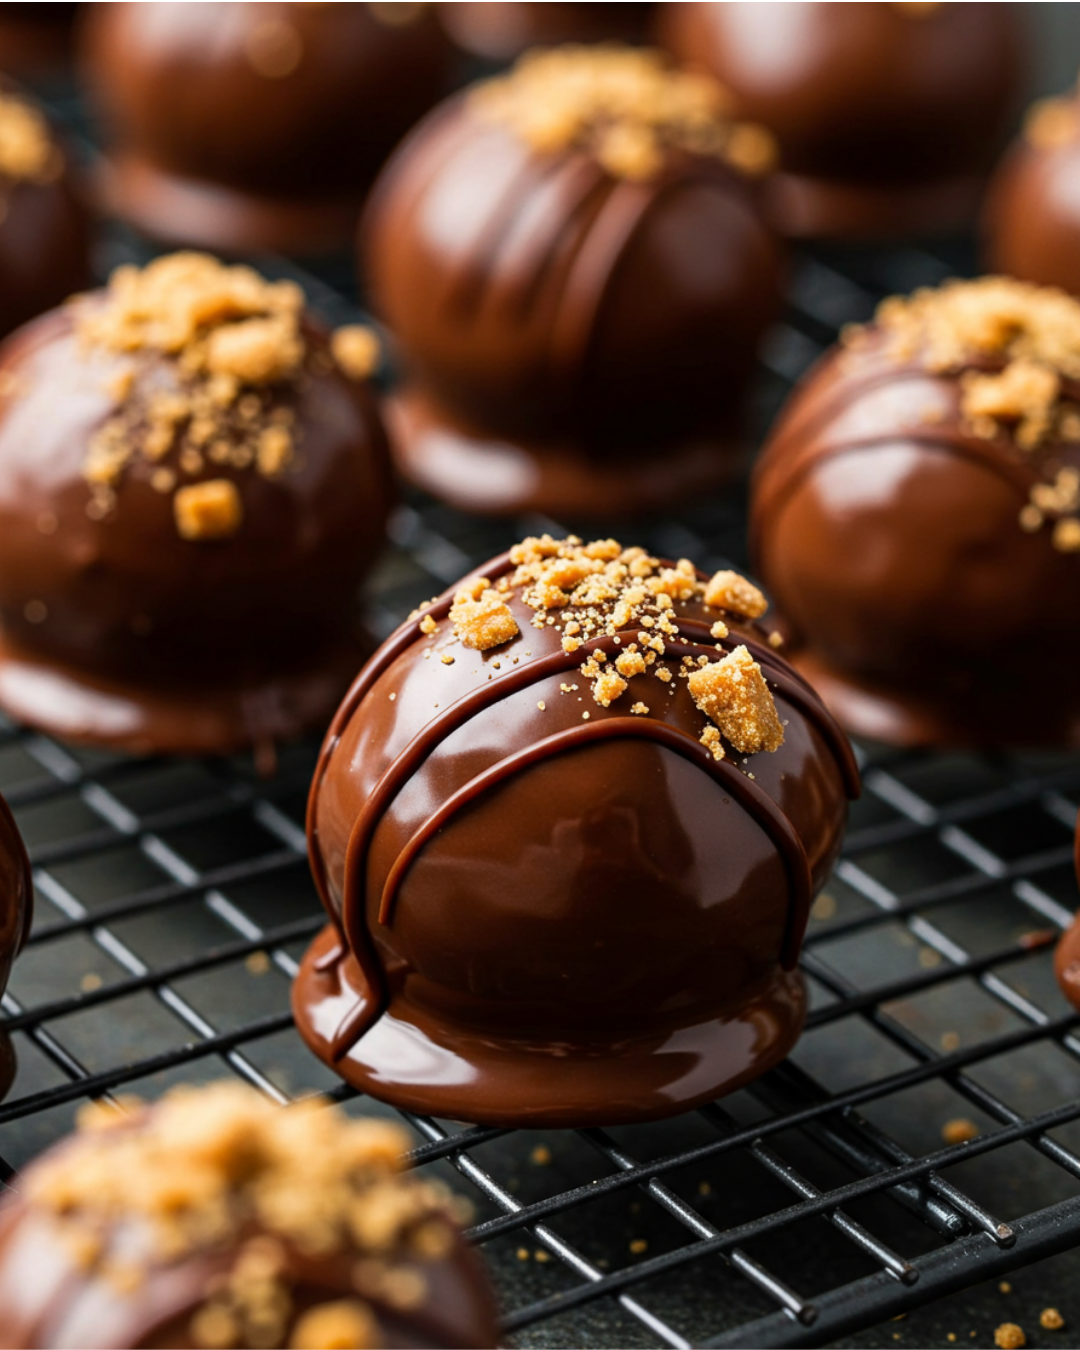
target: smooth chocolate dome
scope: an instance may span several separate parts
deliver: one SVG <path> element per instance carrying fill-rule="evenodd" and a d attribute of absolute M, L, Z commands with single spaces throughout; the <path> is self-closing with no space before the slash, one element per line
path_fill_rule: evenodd
<path fill-rule="evenodd" d="M 988 268 L 1039 284 L 1059 286 L 1074 294 L 1080 294 L 1080 99 L 1075 95 L 1066 98 L 1046 100 L 1030 110 L 1022 133 L 1005 158 L 993 179 L 983 216 L 984 250 Z"/>
<path fill-rule="evenodd" d="M 365 383 L 344 373 L 337 355 L 360 336 L 347 329 L 332 337 L 304 314 L 302 295 L 291 283 L 267 284 L 248 268 L 227 269 L 202 255 L 173 255 L 143 271 L 120 269 L 106 291 L 93 293 L 15 333 L 0 353 L 0 705 L 13 716 L 58 735 L 138 751 L 214 752 L 273 742 L 325 724 L 363 649 L 357 614 L 357 585 L 382 544 L 389 497 L 385 438 L 373 395 Z"/>
<path fill-rule="evenodd" d="M 761 594 L 730 572 L 706 582 L 687 562 L 672 568 L 608 540 L 588 547 L 545 539 L 527 541 L 406 622 L 366 666 L 331 727 L 313 781 L 308 820 L 313 871 L 332 924 L 307 955 L 293 997 L 301 1035 L 349 1081 L 399 1106 L 485 1123 L 575 1125 L 662 1117 L 729 1090 L 769 1068 L 790 1049 L 803 1023 L 805 998 L 795 966 L 812 894 L 824 883 L 840 848 L 847 794 L 858 790 L 850 749 L 814 693 L 790 669 L 761 626 L 736 610 L 762 611 Z"/>
<path fill-rule="evenodd" d="M 795 635 L 792 657 L 849 731 L 902 744 L 1060 745 L 1080 742 L 1080 689 L 1072 675 L 1080 655 L 1080 426 L 1080 306 L 1061 293 L 989 278 L 884 303 L 877 322 L 854 332 L 807 376 L 784 410 L 763 451 L 752 492 L 751 533 L 756 566 Z"/>
<path fill-rule="evenodd" d="M 34 101 L 4 78 L 0 76 L 0 337 L 59 303 L 86 284 L 90 275 L 88 222 L 71 163 L 52 127 Z"/>
<path fill-rule="evenodd" d="M 915 234 L 957 227 L 975 212 L 982 177 L 1004 130 L 1022 74 L 1022 33 L 1011 6 L 1002 4 L 806 3 L 673 3 L 660 7 L 660 39 L 681 59 L 709 71 L 729 89 L 736 113 L 762 123 L 778 137 L 783 172 L 773 180 L 771 198 L 775 223 L 787 235 L 852 237 Z"/>
<path fill-rule="evenodd" d="M 110 154 L 105 193 L 110 206 L 154 238 L 235 253 L 269 249 L 306 254 L 345 244 L 351 235 L 362 198 L 391 147 L 447 89 L 451 50 L 428 6 L 420 4 L 180 3 L 94 5 L 85 27 L 84 69 L 90 95 L 103 120 Z"/>
<path fill-rule="evenodd" d="M 362 237 L 362 261 L 376 306 L 397 340 L 404 377 L 395 444 L 402 470 L 418 484 L 464 508 L 495 512 L 606 513 L 659 508 L 732 475 L 742 402 L 755 367 L 755 346 L 778 308 L 779 254 L 760 213 L 755 174 L 769 163 L 772 142 L 755 128 L 729 123 L 715 85 L 668 69 L 656 53 L 606 48 L 562 48 L 523 59 L 509 77 L 481 84 L 443 105 L 421 124 L 389 163 L 372 197 Z"/>
<path fill-rule="evenodd" d="M 387 1120 L 350 1120 L 329 1104 L 312 1101 L 282 1109 L 234 1081 L 174 1090 L 152 1107 L 124 1098 L 126 1119 L 110 1106 L 92 1105 L 81 1113 L 79 1130 L 33 1163 L 0 1206 L 0 1347 L 46 1350 L 92 1345 L 107 1350 L 177 1347 L 386 1347 L 491 1347 L 497 1343 L 494 1301 L 482 1268 L 454 1225 L 450 1193 L 400 1169 L 409 1136 Z"/>
<path fill-rule="evenodd" d="M 517 56 L 528 48 L 569 42 L 628 41 L 644 40 L 655 5 L 633 1 L 629 3 L 614 0 L 610 3 L 563 3 L 557 0 L 547 3 L 466 2 L 462 0 L 447 0 L 438 6 L 437 13 L 444 27 L 456 44 L 475 55 L 495 60 L 503 60 Z"/>

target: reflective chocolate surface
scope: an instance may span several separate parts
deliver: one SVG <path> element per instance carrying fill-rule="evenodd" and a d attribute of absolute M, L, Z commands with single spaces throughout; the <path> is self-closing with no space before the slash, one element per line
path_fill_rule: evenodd
<path fill-rule="evenodd" d="M 529 607 L 516 595 L 508 602 L 520 625 L 518 638 L 486 652 L 459 651 L 449 666 L 430 648 L 416 618 L 405 624 L 365 668 L 331 727 L 313 783 L 308 822 L 313 868 L 332 925 L 308 954 L 293 992 L 300 1034 L 350 1082 L 399 1106 L 482 1122 L 575 1125 L 662 1117 L 735 1087 L 781 1059 L 796 1039 L 806 1010 L 801 980 L 793 970 L 812 894 L 824 882 L 839 850 L 847 794 L 858 790 L 850 749 L 816 697 L 769 645 L 759 625 L 732 623 L 729 645 L 745 642 L 762 665 L 786 732 L 779 751 L 714 760 L 698 741 L 704 721 L 684 681 L 634 676 L 618 705 L 598 706 L 578 670 L 583 653 L 566 654 L 553 627 L 531 627 Z M 718 613 L 695 601 L 675 604 L 681 637 L 663 658 L 675 668 L 684 654 L 715 653 L 707 625 Z M 652 705 L 648 716 L 626 716 L 635 697 Z M 505 557 L 481 570 L 490 579 L 507 570 Z M 445 620 L 450 594 L 427 612 Z"/>

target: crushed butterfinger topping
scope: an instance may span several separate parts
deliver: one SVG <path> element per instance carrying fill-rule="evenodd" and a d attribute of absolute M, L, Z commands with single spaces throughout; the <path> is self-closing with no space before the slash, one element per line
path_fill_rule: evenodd
<path fill-rule="evenodd" d="M 736 614 L 751 618 L 760 617 L 768 608 L 768 602 L 762 592 L 745 578 L 732 570 L 722 570 L 714 574 L 706 585 L 704 597 L 705 603 L 710 606 L 726 609 Z M 721 637 L 727 634 L 714 634 Z"/>
<path fill-rule="evenodd" d="M 154 490 L 184 492 L 200 483 L 178 486 L 183 478 L 202 479 L 209 465 L 276 478 L 295 467 L 302 432 L 294 405 L 296 395 L 308 386 L 313 375 L 332 369 L 331 358 L 305 323 L 303 291 L 292 281 L 269 282 L 247 266 L 228 266 L 205 254 L 184 251 L 155 260 L 143 269 L 128 265 L 115 270 L 105 291 L 77 300 L 75 330 L 87 354 L 106 353 L 113 362 L 104 386 L 116 409 L 91 438 L 82 472 L 92 492 L 87 514 L 103 520 L 114 510 L 119 482 L 130 466 L 167 463 L 171 484 L 161 472 L 153 479 Z M 184 538 L 221 538 L 226 531 L 184 532 L 180 505 L 173 512 Z M 343 349 L 356 357 L 356 340 L 345 336 Z M 234 516 L 233 531 L 242 525 L 242 512 Z"/>
<path fill-rule="evenodd" d="M 63 171 L 63 155 L 53 138 L 47 120 L 38 108 L 10 91 L 2 91 L 0 95 L 0 175 L 10 180 L 46 184 L 56 181 Z"/>
<path fill-rule="evenodd" d="M 331 351 L 340 369 L 349 377 L 358 381 L 370 378 L 378 367 L 381 351 L 379 340 L 373 329 L 363 325 L 347 325 L 336 330 L 331 339 Z"/>
<path fill-rule="evenodd" d="M 743 753 L 778 749 L 784 736 L 772 695 L 756 662 L 742 646 L 719 662 L 696 650 L 674 656 L 668 644 L 686 642 L 675 606 L 691 605 L 694 626 L 711 620 L 710 638 L 728 637 L 728 624 L 708 613 L 710 608 L 722 609 L 734 623 L 757 617 L 766 610 L 766 600 L 759 590 L 739 574 L 724 570 L 706 581 L 687 558 L 666 564 L 639 547 L 626 548 L 613 539 L 585 542 L 576 538 L 558 539 L 546 535 L 527 538 L 509 551 L 514 571 L 498 584 L 517 590 L 534 613 L 533 626 L 557 633 L 562 650 L 575 658 L 597 704 L 608 709 L 627 696 L 630 680 L 654 677 L 665 700 L 675 693 L 680 680 L 687 681 L 696 703 L 713 724 L 704 728 L 703 742 L 717 760 L 725 756 L 719 733 Z M 454 607 L 483 595 L 499 598 L 486 578 L 478 578 L 459 594 Z M 649 709 L 635 685 L 630 713 L 647 716 Z M 589 645 L 597 638 L 614 639 L 609 650 Z M 697 627 L 688 634 L 695 647 L 701 644 Z M 702 702 L 713 681 L 718 681 L 713 696 Z M 577 686 L 561 684 L 564 694 Z"/>
<path fill-rule="evenodd" d="M 1002 1323 L 994 1330 L 994 1342 L 998 1350 L 1021 1350 L 1027 1343 L 1026 1335 L 1021 1327 L 1014 1323 Z"/>
<path fill-rule="evenodd" d="M 467 647 L 479 651 L 484 651 L 509 641 L 520 632 L 517 622 L 501 594 L 489 586 L 488 578 L 479 578 L 472 586 L 458 591 L 450 611 L 450 617 L 456 637 Z"/>
<path fill-rule="evenodd" d="M 25 1174 L 26 1202 L 58 1219 L 58 1234 L 83 1269 L 120 1290 L 137 1290 L 151 1270 L 206 1252 L 226 1252 L 232 1264 L 222 1279 L 213 1282 L 190 1320 L 194 1343 L 204 1347 L 233 1345 L 374 1346 L 382 1343 L 366 1298 L 405 1308 L 423 1301 L 427 1289 L 417 1264 L 451 1250 L 453 1199 L 438 1185 L 400 1172 L 408 1139 L 396 1125 L 380 1120 L 352 1120 L 336 1109 L 310 1100 L 282 1110 L 250 1088 L 232 1082 L 173 1090 L 151 1108 L 125 1101 L 130 1117 L 96 1106 L 81 1116 L 76 1136 Z M 310 1309 L 297 1316 L 290 1277 L 290 1252 L 305 1260 L 344 1257 L 354 1264 L 356 1297 Z"/>
<path fill-rule="evenodd" d="M 180 488 L 173 497 L 174 514 L 178 533 L 183 539 L 191 541 L 226 538 L 236 533 L 240 527 L 243 516 L 242 502 L 235 484 L 226 479 L 204 481 Z"/>
<path fill-rule="evenodd" d="M 673 151 L 721 159 L 748 176 L 767 173 L 776 163 L 776 141 L 764 127 L 733 121 L 729 92 L 710 76 L 674 67 L 660 51 L 607 44 L 593 47 L 571 45 L 526 53 L 508 74 L 477 85 L 471 93 L 471 108 L 485 119 L 507 127 L 533 149 L 542 154 L 578 150 L 590 155 L 613 177 L 634 181 L 653 180 L 664 168 Z"/>
<path fill-rule="evenodd" d="M 988 440 L 1003 439 L 1026 455 L 1040 477 L 1020 515 L 1020 527 L 1033 533 L 1046 521 L 1061 524 L 1080 510 L 1080 499 L 1061 492 L 1056 454 L 1063 443 L 1075 444 L 1080 416 L 1080 301 L 1060 290 L 989 275 L 972 281 L 951 281 L 936 289 L 921 289 L 909 297 L 890 297 L 878 307 L 874 325 L 884 335 L 890 357 L 900 362 L 915 362 L 930 372 L 958 377 L 961 427 L 965 435 Z M 870 329 L 857 328 L 845 334 L 844 345 L 857 350 L 866 342 Z M 1054 547 L 1070 551 L 1071 528 L 1055 529 L 1050 533 Z M 1058 504 L 1048 505 L 1047 488 Z"/>
<path fill-rule="evenodd" d="M 740 646 L 719 661 L 710 663 L 693 671 L 688 678 L 689 688 L 696 704 L 715 724 L 731 744 L 742 753 L 755 753 L 762 750 L 775 751 L 783 743 L 784 733 L 773 699 L 760 668 L 745 646 Z"/>

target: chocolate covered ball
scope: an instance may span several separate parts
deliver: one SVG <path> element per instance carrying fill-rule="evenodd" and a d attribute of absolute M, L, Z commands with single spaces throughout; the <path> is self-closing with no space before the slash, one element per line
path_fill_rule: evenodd
<path fill-rule="evenodd" d="M 610 3 L 562 3 L 557 0 L 545 3 L 464 2 L 460 0 L 449 0 L 439 5 L 437 12 L 443 26 L 458 46 L 475 55 L 494 60 L 514 58 L 530 47 L 575 42 L 595 42 L 605 40 L 642 41 L 646 36 L 655 5 L 631 1 L 614 0 Z"/>
<path fill-rule="evenodd" d="M 1075 1006 L 1080 1009 L 1080 910 L 1072 924 L 1062 936 L 1055 951 L 1054 964 L 1056 978 L 1064 995 Z M 1080 820 L 1078 820 L 1075 836 L 1074 859 L 1078 879 L 1080 879 Z"/>
<path fill-rule="evenodd" d="M 0 996 L 5 989 L 13 960 L 28 935 L 31 921 L 33 890 L 29 863 L 23 842 L 6 801 L 0 795 Z M 0 1084 L 3 1076 L 0 1068 Z"/>
<path fill-rule="evenodd" d="M 104 1104 L 83 1109 L 79 1130 L 31 1165 L 0 1207 L 0 1347 L 47 1350 L 93 1345 L 108 1350 L 136 1347 L 251 1347 L 329 1350 L 334 1347 L 490 1347 L 496 1344 L 495 1306 L 484 1273 L 456 1229 L 449 1192 L 400 1170 L 408 1136 L 384 1120 L 351 1120 L 335 1108 L 312 1101 L 281 1109 L 237 1082 L 206 1087 L 174 1089 L 153 1107 L 125 1097 L 124 1114 Z"/>
<path fill-rule="evenodd" d="M 1080 744 L 1080 687 L 1074 675 L 1080 655 L 1080 304 L 1062 292 L 991 277 L 885 301 L 872 324 L 851 330 L 798 387 L 763 450 L 752 492 L 751 529 L 756 566 L 797 637 L 793 658 L 849 731 L 899 744 L 1068 745 Z"/>
<path fill-rule="evenodd" d="M 88 282 L 90 273 L 87 219 L 67 155 L 42 111 L 27 95 L 0 76 L 0 337 L 59 303 Z"/>
<path fill-rule="evenodd" d="M 674 3 L 660 7 L 661 40 L 679 57 L 712 73 L 729 88 L 737 114 L 768 125 L 779 140 L 782 170 L 769 187 L 774 218 L 781 231 L 795 237 L 878 237 L 928 233 L 958 227 L 974 214 L 984 175 L 1007 124 L 1022 74 L 1022 34 L 1011 6 L 1003 4 L 869 3 Z"/>
<path fill-rule="evenodd" d="M 389 164 L 372 198 L 361 242 L 374 301 L 397 339 L 405 379 L 397 404 L 395 447 L 402 471 L 420 485 L 465 509 L 504 513 L 533 509 L 558 516 L 660 509 L 731 476 L 743 397 L 755 367 L 755 346 L 778 307 L 778 251 L 758 206 L 757 181 L 771 163 L 772 141 L 761 129 L 727 119 L 722 91 L 710 80 L 673 69 L 655 51 L 570 47 L 529 55 L 508 76 L 480 84 L 437 109 L 410 137 Z"/>
<path fill-rule="evenodd" d="M 348 244 L 362 199 L 383 160 L 402 135 L 447 89 L 452 52 L 428 5 L 407 3 L 191 3 L 93 5 L 85 30 L 84 69 L 90 96 L 102 117 L 109 155 L 104 185 L 108 205 L 151 237 L 233 253 L 268 249 L 305 255 Z"/>
<path fill-rule="evenodd" d="M 1074 94 L 1069 97 L 1042 101 L 1029 111 L 1020 137 L 1007 155 L 993 180 L 983 217 L 984 250 L 988 267 L 1034 283 L 1058 286 L 1080 295 L 1080 97 Z"/>
<path fill-rule="evenodd" d="M 767 604 L 756 587 L 731 570 L 706 577 L 684 559 L 673 566 L 611 540 L 592 542 L 530 537 L 410 618 L 364 668 L 330 727 L 313 780 L 308 817 L 311 866 L 331 923 L 309 950 L 294 988 L 294 1013 L 306 1043 L 352 1085 L 403 1108 L 489 1124 L 575 1126 L 664 1118 L 737 1087 L 773 1066 L 794 1045 L 805 1016 L 805 994 L 796 963 L 812 897 L 827 877 L 840 847 L 847 797 L 859 789 L 850 747 L 815 694 L 790 668 L 759 618 Z"/>
<path fill-rule="evenodd" d="M 357 616 L 357 585 L 380 547 L 389 503 L 386 444 L 378 410 L 362 374 L 373 357 L 373 335 L 358 327 L 327 333 L 306 313 L 300 288 L 197 254 L 176 254 L 140 269 L 118 268 L 105 290 L 93 292 L 17 331 L 0 351 L 0 706 L 14 718 L 62 737 L 138 752 L 216 753 L 253 745 L 268 759 L 274 742 L 326 724 L 364 649 Z"/>

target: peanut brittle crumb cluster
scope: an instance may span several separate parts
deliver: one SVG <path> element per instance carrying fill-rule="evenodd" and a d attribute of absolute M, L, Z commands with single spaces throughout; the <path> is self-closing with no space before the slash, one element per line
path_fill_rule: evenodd
<path fill-rule="evenodd" d="M 230 477 L 206 478 L 216 470 L 253 471 L 272 479 L 295 467 L 301 431 L 290 398 L 316 375 L 330 372 L 335 363 L 350 378 L 365 379 L 379 358 L 375 336 L 357 325 L 341 329 L 332 337 L 329 351 L 311 341 L 304 328 L 304 298 L 300 287 L 290 281 L 268 282 L 248 266 L 227 266 L 207 255 L 184 251 L 156 260 L 143 269 L 125 265 L 114 272 L 103 296 L 80 300 L 75 325 L 83 348 L 106 352 L 126 362 L 111 376 L 107 390 L 117 407 L 92 438 L 82 472 L 92 493 L 86 510 L 98 520 L 114 511 L 118 481 L 134 461 L 150 466 L 149 483 L 156 492 L 172 493 L 177 531 L 186 540 L 222 539 L 238 531 L 244 519 L 239 490 Z"/>
<path fill-rule="evenodd" d="M 764 127 L 731 119 L 729 93 L 710 76 L 674 68 L 660 52 L 612 45 L 596 47 L 568 46 L 525 54 L 508 75 L 487 81 L 472 91 L 472 106 L 481 116 L 506 126 L 540 154 L 576 149 L 586 152 L 616 178 L 640 181 L 653 179 L 662 171 L 671 149 L 717 158 L 750 176 L 768 172 L 776 162 L 775 140 Z"/>
<path fill-rule="evenodd" d="M 0 175 L 12 181 L 46 184 L 56 181 L 63 171 L 63 155 L 53 138 L 47 121 L 39 109 L 9 91 L 0 91 Z"/>
<path fill-rule="evenodd" d="M 693 699 L 710 722 L 700 739 L 716 760 L 725 757 L 721 736 L 741 754 L 776 750 L 783 742 L 783 727 L 761 669 L 744 644 L 729 652 L 718 641 L 729 636 L 728 623 L 708 613 L 713 608 L 736 620 L 758 619 L 768 608 L 762 592 L 739 574 L 725 569 L 704 581 L 686 558 L 670 567 L 639 547 L 625 548 L 613 538 L 585 543 L 574 536 L 560 541 L 546 535 L 527 538 L 509 552 L 514 569 L 493 583 L 486 577 L 475 578 L 457 591 L 449 615 L 453 637 L 472 650 L 487 651 L 518 637 L 520 627 L 508 602 L 517 595 L 532 612 L 531 625 L 538 630 L 554 629 L 566 654 L 581 652 L 580 670 L 597 705 L 610 709 L 625 697 L 632 715 L 648 716 L 649 704 L 628 694 L 633 678 L 648 676 L 673 693 L 679 679 L 686 680 Z M 680 631 L 676 606 L 699 605 L 717 654 L 671 655 L 667 644 L 688 640 Z M 437 639 L 441 628 L 430 613 L 416 611 L 421 634 Z M 616 653 L 586 647 L 593 638 L 614 638 Z M 438 653 L 444 664 L 453 664 L 455 653 L 445 647 Z M 576 692 L 580 685 L 563 681 L 561 693 Z M 703 646 L 702 635 L 694 632 L 691 645 Z"/>
<path fill-rule="evenodd" d="M 1020 1326 L 1014 1323 L 1002 1323 L 995 1329 L 994 1336 L 995 1345 L 1001 1350 L 1021 1350 L 1027 1343 L 1026 1335 Z"/>
<path fill-rule="evenodd" d="M 1059 290 L 992 276 L 969 281 L 952 281 L 937 289 L 921 289 L 909 297 L 892 297 L 879 305 L 874 324 L 885 333 L 891 355 L 899 361 L 916 361 L 933 373 L 959 373 L 961 426 L 967 435 L 990 440 L 1003 435 L 1032 459 L 1039 476 L 1019 517 L 1022 528 L 1033 533 L 1049 523 L 1054 547 L 1064 552 L 1080 551 L 1080 473 L 1057 458 L 1062 445 L 1080 448 L 1080 404 L 1074 388 L 1080 380 L 1080 302 Z M 866 328 L 854 328 L 845 334 L 845 344 L 856 348 L 867 339 Z"/>
<path fill-rule="evenodd" d="M 305 1347 L 376 1346 L 382 1343 L 370 1300 L 406 1312 L 422 1304 L 428 1292 L 417 1263 L 446 1257 L 452 1246 L 451 1197 L 437 1185 L 401 1174 L 401 1157 L 409 1143 L 400 1128 L 381 1120 L 356 1121 L 329 1107 L 308 1101 L 281 1110 L 241 1084 L 224 1083 L 201 1089 L 177 1088 L 150 1109 L 133 1102 L 133 1118 L 101 1105 L 85 1108 L 74 1140 L 26 1175 L 27 1202 L 63 1217 L 62 1235 L 80 1266 L 123 1292 L 138 1290 L 154 1267 L 171 1264 L 197 1252 L 234 1253 L 229 1270 L 211 1286 L 192 1320 L 193 1343 L 203 1347 L 296 1345 Z M 356 1294 L 295 1314 L 288 1271 L 290 1251 L 305 1259 L 347 1257 Z M 123 1241 L 136 1226 L 139 1242 Z"/>

